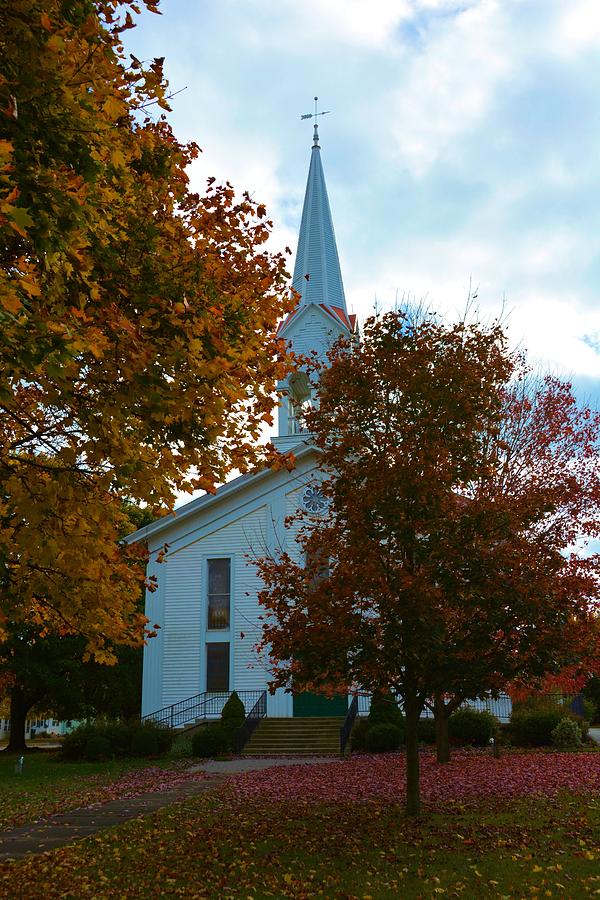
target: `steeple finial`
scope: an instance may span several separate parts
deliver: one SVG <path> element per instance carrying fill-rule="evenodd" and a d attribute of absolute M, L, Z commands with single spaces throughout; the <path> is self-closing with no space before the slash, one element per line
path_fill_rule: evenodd
<path fill-rule="evenodd" d="M 301 120 L 315 119 L 313 138 L 313 148 L 320 148 L 318 130 L 318 116 L 323 116 L 332 112 L 328 110 L 319 112 L 317 111 L 318 97 L 314 96 L 315 109 L 314 113 L 301 115 Z"/>

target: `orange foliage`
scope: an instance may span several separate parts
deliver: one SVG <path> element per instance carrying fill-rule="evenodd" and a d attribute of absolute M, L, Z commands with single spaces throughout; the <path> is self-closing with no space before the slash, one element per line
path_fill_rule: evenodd
<path fill-rule="evenodd" d="M 2 60 L 0 79 L 0 229 L 2 236 L 0 276 L 0 498 L 0 554 L 4 563 L 0 615 L 18 620 L 34 600 L 66 628 L 86 634 L 96 658 L 106 658 L 105 640 L 141 641 L 140 617 L 136 615 L 144 552 L 116 544 L 124 525 L 118 497 L 125 496 L 159 510 L 172 507 L 176 492 L 213 488 L 233 467 L 245 472 L 262 459 L 255 443 L 284 367 L 284 351 L 273 335 L 277 320 L 289 307 L 284 259 L 264 251 L 270 227 L 262 206 L 211 179 L 204 197 L 190 192 L 186 168 L 199 152 L 196 144 L 180 145 L 162 114 L 155 121 L 149 113 L 169 109 L 161 58 L 147 65 L 125 54 L 121 34 L 134 25 L 135 4 L 113 0 L 69 4 L 54 0 L 12 0 L 0 13 Z M 145 7 L 157 13 L 156 0 L 145 0 Z"/>

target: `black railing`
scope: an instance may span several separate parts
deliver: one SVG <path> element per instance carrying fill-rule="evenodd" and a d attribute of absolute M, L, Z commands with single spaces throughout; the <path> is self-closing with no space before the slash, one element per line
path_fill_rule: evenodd
<path fill-rule="evenodd" d="M 359 704 L 359 700 L 357 695 L 355 695 L 352 700 L 347 713 L 344 723 L 340 729 L 340 755 L 344 756 L 346 746 L 348 741 L 358 712 Z"/>
<path fill-rule="evenodd" d="M 240 753 L 250 738 L 257 727 L 261 719 L 266 716 L 266 708 L 267 700 L 266 691 L 263 691 L 258 699 L 252 708 L 248 713 L 242 726 L 235 732 L 234 749 L 236 753 Z"/>
<path fill-rule="evenodd" d="M 224 706 L 231 695 L 231 691 L 225 692 L 204 692 L 185 699 L 144 716 L 142 720 L 152 720 L 169 728 L 178 728 L 200 720 L 219 717 Z M 257 690 L 249 691 L 236 691 L 246 710 L 251 709 L 266 692 Z"/>
<path fill-rule="evenodd" d="M 470 708 L 480 711 L 486 711 L 492 714 L 502 723 L 509 723 L 513 707 L 511 696 L 501 691 L 495 698 L 490 696 L 477 699 L 468 699 L 461 704 L 461 708 Z M 538 699 L 549 705 L 564 706 L 569 706 L 572 712 L 581 713 L 583 709 L 583 698 L 579 695 L 566 694 L 559 692 L 549 692 L 542 695 L 535 695 Z M 426 718 L 433 717 L 432 702 L 428 702 L 420 716 Z"/>

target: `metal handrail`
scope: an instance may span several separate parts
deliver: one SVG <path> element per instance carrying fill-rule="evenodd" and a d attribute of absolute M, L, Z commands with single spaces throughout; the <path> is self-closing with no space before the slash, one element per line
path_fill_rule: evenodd
<path fill-rule="evenodd" d="M 263 691 L 254 705 L 247 715 L 241 727 L 237 729 L 234 739 L 234 749 L 236 753 L 240 753 L 256 729 L 261 719 L 266 716 L 266 704 L 267 700 L 266 691 Z"/>
<path fill-rule="evenodd" d="M 142 717 L 142 721 L 152 720 L 162 725 L 172 728 L 180 727 L 200 719 L 205 719 L 219 716 L 223 707 L 233 692 L 228 690 L 227 692 L 205 692 L 197 694 L 153 712 Z M 251 704 L 255 705 L 257 700 L 264 692 L 255 690 L 251 691 L 236 691 L 245 708 Z"/>
<path fill-rule="evenodd" d="M 355 695 L 352 700 L 347 713 L 344 723 L 340 729 L 340 755 L 344 756 L 346 746 L 350 736 L 358 711 L 358 695 Z"/>

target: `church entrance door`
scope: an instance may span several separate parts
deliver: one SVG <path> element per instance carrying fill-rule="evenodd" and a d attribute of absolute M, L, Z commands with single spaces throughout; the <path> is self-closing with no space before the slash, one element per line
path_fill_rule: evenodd
<path fill-rule="evenodd" d="M 330 699 L 323 695 L 306 692 L 293 695 L 293 717 L 345 717 L 348 710 L 348 701 L 346 695 L 338 695 Z"/>

